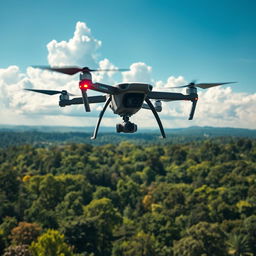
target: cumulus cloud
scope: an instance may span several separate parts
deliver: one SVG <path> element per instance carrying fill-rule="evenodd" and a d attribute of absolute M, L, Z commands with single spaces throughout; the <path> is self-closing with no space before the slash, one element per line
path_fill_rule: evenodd
<path fill-rule="evenodd" d="M 151 83 L 152 81 L 151 75 L 152 69 L 152 67 L 145 64 L 146 63 L 140 62 L 136 62 L 138 63 L 133 63 L 130 67 L 130 71 L 124 72 L 123 73 L 123 82 L 136 82 L 147 83 Z"/>
<path fill-rule="evenodd" d="M 113 84 L 117 83 L 118 80 L 117 75 L 119 75 L 118 72 L 106 71 L 102 71 L 100 72 L 94 72 L 92 73 L 93 81 L 106 83 L 109 84 Z M 111 63 L 109 59 L 106 58 L 100 61 L 99 61 L 98 65 L 100 70 L 106 70 L 117 69 L 117 67 L 113 64 Z"/>
<path fill-rule="evenodd" d="M 67 90 L 72 93 L 79 96 L 81 94 L 79 89 L 77 76 L 70 76 L 29 67 L 23 74 L 17 66 L 11 66 L 5 69 L 0 69 L 0 102 L 1 110 L 0 117 L 4 115 L 4 119 L 7 123 L 6 113 L 11 110 L 12 115 L 27 115 L 34 119 L 36 115 L 47 116 L 67 115 L 78 116 L 84 116 L 84 106 L 75 106 L 63 108 L 58 108 L 58 95 L 50 96 L 26 91 L 23 89 L 38 89 Z M 47 46 L 48 52 L 48 58 L 49 64 L 54 66 L 71 65 L 77 65 L 104 68 L 111 68 L 115 66 L 109 60 L 105 59 L 98 62 L 98 50 L 101 45 L 101 41 L 96 39 L 91 35 L 91 31 L 85 23 L 77 22 L 74 34 L 72 38 L 66 41 L 57 42 L 56 40 L 51 41 Z M 106 72 L 98 73 L 97 82 L 107 78 L 111 79 L 112 74 Z M 96 109 L 100 106 L 92 105 L 90 109 Z M 98 115 L 98 112 L 93 114 L 89 113 L 89 116 L 93 116 Z"/>
<path fill-rule="evenodd" d="M 155 87 L 155 89 L 164 89 L 169 88 L 167 89 L 172 89 L 172 87 L 180 86 L 181 85 L 185 85 L 187 83 L 184 78 L 183 76 L 173 77 L 175 76 L 170 76 L 167 80 L 166 82 L 160 80 L 156 82 Z"/>
<path fill-rule="evenodd" d="M 47 44 L 48 54 L 48 60 L 49 64 L 53 66 L 74 65 L 79 65 L 84 66 L 95 67 L 97 63 L 98 49 L 101 45 L 101 41 L 96 39 L 91 35 L 91 31 L 85 23 L 81 22 L 77 22 L 74 34 L 72 38 L 67 41 L 56 42 L 58 41 L 53 40 Z"/>
<path fill-rule="evenodd" d="M 255 113 L 256 105 L 256 94 L 236 93 L 232 92 L 231 87 L 223 88 L 225 87 L 217 87 L 201 92 L 200 97 L 199 106 L 198 110 L 197 115 L 202 124 L 207 125 L 207 118 L 210 123 L 214 122 L 216 126 L 230 126 L 246 128 L 256 128 L 256 117 Z"/>
<path fill-rule="evenodd" d="M 73 125 L 90 126 L 94 124 L 101 108 L 102 104 L 91 105 L 93 113 L 84 113 L 84 106 L 73 106 L 62 108 L 58 108 L 58 95 L 50 96 L 24 91 L 24 88 L 31 88 L 60 90 L 64 89 L 79 96 L 80 92 L 78 88 L 77 76 L 70 76 L 29 67 L 23 74 L 17 66 L 11 66 L 5 69 L 0 69 L 0 117 L 1 123 L 10 124 L 59 125 Z M 162 119 L 164 127 L 184 127 L 194 125 L 227 126 L 249 128 L 256 128 L 256 117 L 255 113 L 256 105 L 256 94 L 237 93 L 232 91 L 232 88 L 223 86 L 200 91 L 198 104 L 193 121 L 187 120 L 191 106 L 191 102 L 163 102 L 163 111 L 159 114 Z M 58 42 L 53 40 L 47 44 L 49 64 L 54 66 L 73 65 L 89 66 L 93 68 L 108 69 L 113 69 L 118 68 L 107 58 L 99 60 L 99 50 L 101 46 L 101 41 L 93 37 L 91 31 L 86 24 L 82 22 L 77 22 L 73 37 L 65 41 Z M 145 63 L 141 62 L 130 64 L 130 71 L 121 73 L 109 72 L 97 72 L 93 73 L 93 80 L 104 83 L 115 84 L 118 82 L 142 82 L 154 85 L 154 90 L 166 90 L 185 93 L 183 89 L 166 89 L 188 83 L 183 76 L 175 77 L 171 76 L 164 81 L 155 81 L 152 77 L 152 68 Z M 142 110 L 131 118 L 135 122 L 141 127 L 149 127 L 158 128 L 153 115 L 150 110 Z M 107 109 L 106 118 L 103 119 L 103 125 L 113 126 L 113 123 L 120 122 L 120 118 L 111 114 L 111 110 Z M 92 91 L 88 93 L 92 96 Z"/>

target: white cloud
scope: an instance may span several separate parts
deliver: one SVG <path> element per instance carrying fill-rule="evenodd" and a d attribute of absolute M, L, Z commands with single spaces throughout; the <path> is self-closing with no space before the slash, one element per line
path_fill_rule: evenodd
<path fill-rule="evenodd" d="M 256 105 L 256 94 L 236 93 L 232 92 L 231 87 L 223 88 L 225 87 L 217 87 L 201 92 L 197 115 L 197 116 L 202 124 L 207 125 L 207 118 L 211 125 L 214 121 L 215 126 L 229 126 L 247 128 L 256 128 L 256 117 L 255 113 Z"/>
<path fill-rule="evenodd" d="M 30 86 L 28 83 L 26 76 L 24 74 L 20 73 L 19 67 L 15 66 L 9 66 L 8 68 L 4 69 L 0 69 L 0 100 L 1 108 L 8 107 L 13 107 L 15 98 L 19 97 L 24 84 L 26 84 L 26 83 Z"/>
<path fill-rule="evenodd" d="M 97 50 L 101 45 L 101 41 L 94 38 L 91 34 L 91 32 L 86 23 L 81 22 L 77 22 L 75 31 L 73 37 L 67 41 L 56 42 L 58 41 L 53 40 L 47 44 L 48 54 L 48 60 L 49 64 L 53 66 L 74 65 L 79 65 L 84 66 L 95 67 L 97 60 L 98 54 Z"/>
<path fill-rule="evenodd" d="M 105 83 L 110 84 L 116 84 L 118 80 L 117 78 L 118 72 L 104 71 L 100 71 L 102 72 L 93 72 L 93 81 Z M 106 58 L 100 61 L 99 60 L 98 66 L 99 64 L 99 69 L 103 70 L 108 69 L 117 69 L 117 67 L 113 64 L 111 63 L 109 59 Z"/>
<path fill-rule="evenodd" d="M 83 105 L 77 106 L 70 106 L 63 108 L 58 108 L 58 95 L 50 96 L 24 91 L 24 88 L 30 88 L 61 90 L 65 89 L 74 94 L 81 95 L 78 86 L 77 76 L 70 76 L 51 72 L 33 68 L 29 68 L 23 74 L 17 66 L 11 66 L 5 69 L 0 69 L 0 119 L 2 124 L 66 125 L 93 126 L 96 122 L 96 117 L 101 109 L 102 104 L 91 105 L 93 113 L 85 113 Z M 187 120 L 191 106 L 191 102 L 163 102 L 163 111 L 159 114 L 162 119 L 164 127 L 184 127 L 194 125 L 225 126 L 249 128 L 256 128 L 256 117 L 255 113 L 256 105 L 256 94 L 237 93 L 232 91 L 232 87 L 217 87 L 207 90 L 200 90 L 198 104 L 193 121 Z M 99 50 L 101 45 L 101 41 L 94 38 L 86 23 L 77 22 L 74 34 L 72 38 L 66 41 L 57 42 L 56 40 L 51 41 L 47 46 L 48 52 L 48 60 L 50 65 L 74 65 L 89 66 L 93 68 L 108 69 L 117 68 L 110 60 L 106 58 L 99 60 Z M 186 84 L 184 77 L 180 76 L 177 77 L 171 76 L 165 81 L 154 81 L 152 77 L 152 67 L 142 62 L 138 62 L 130 65 L 130 71 L 121 73 L 107 72 L 97 72 L 93 74 L 94 81 L 105 83 L 114 84 L 119 81 L 126 82 L 139 82 L 150 83 L 154 85 L 154 90 L 168 90 L 165 88 Z M 158 128 L 153 115 L 150 110 L 142 110 L 130 119 L 140 127 L 147 127 Z M 113 115 L 108 108 L 105 119 L 104 117 L 102 124 L 112 126 L 122 120 L 118 117 Z M 177 92 L 186 92 L 182 89 L 171 89 L 168 91 Z M 92 95 L 91 91 L 88 95 Z"/>
<path fill-rule="evenodd" d="M 76 106 L 61 108 L 58 107 L 58 95 L 51 96 L 24 91 L 23 88 L 36 89 L 62 90 L 64 89 L 79 96 L 81 93 L 78 87 L 78 83 L 77 76 L 70 76 L 29 67 L 25 73 L 21 73 L 18 66 L 11 66 L 6 69 L 0 69 L 0 96 L 1 114 L 6 113 L 9 108 L 18 115 L 33 115 L 33 119 L 37 115 L 46 115 L 50 116 L 59 115 L 67 115 L 80 116 L 84 115 L 84 110 L 83 106 Z M 66 41 L 57 42 L 56 40 L 51 41 L 47 46 L 48 52 L 48 60 L 50 65 L 74 65 L 89 66 L 93 68 L 97 67 L 99 65 L 100 68 L 109 68 L 114 66 L 107 59 L 97 62 L 98 50 L 102 42 L 94 38 L 91 34 L 90 30 L 85 23 L 77 22 L 74 34 L 72 38 Z M 103 72 L 103 76 L 97 79 L 100 80 L 107 78 L 111 78 L 111 74 Z M 95 109 L 98 107 L 92 104 L 91 109 Z M 6 120 L 6 115 L 4 115 Z"/>
<path fill-rule="evenodd" d="M 178 86 L 187 84 L 187 83 L 183 76 L 173 77 L 175 76 L 170 76 L 167 80 L 166 82 L 162 81 L 163 80 L 155 81 L 154 84 L 154 90 L 157 91 L 164 91 L 162 90 L 173 92 L 184 92 L 185 94 L 185 89 L 173 88 Z"/>
<path fill-rule="evenodd" d="M 171 89 L 171 87 L 177 87 L 175 86 L 185 85 L 186 83 L 186 82 L 183 76 L 173 77 L 175 76 L 170 76 L 167 80 L 166 82 L 161 81 L 161 80 L 156 82 L 155 87 L 157 89 L 164 89 L 168 88 Z"/>
<path fill-rule="evenodd" d="M 138 63 L 133 63 L 130 67 L 130 71 L 124 72 L 123 73 L 123 82 L 134 82 L 147 83 L 151 83 L 152 81 L 151 75 L 152 69 L 153 68 L 149 66 L 142 62 L 136 62 Z"/>

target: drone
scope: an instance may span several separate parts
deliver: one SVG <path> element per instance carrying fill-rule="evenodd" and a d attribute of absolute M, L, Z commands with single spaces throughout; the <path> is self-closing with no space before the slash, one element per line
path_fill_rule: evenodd
<path fill-rule="evenodd" d="M 144 83 L 120 83 L 114 86 L 109 85 L 92 81 L 92 76 L 91 72 L 118 72 L 129 71 L 129 69 L 91 69 L 87 67 L 79 67 L 75 66 L 61 67 L 39 66 L 35 66 L 33 67 L 65 74 L 68 75 L 73 75 L 80 73 L 79 87 L 81 91 L 82 97 L 77 97 L 70 99 L 70 96 L 75 96 L 64 90 L 60 91 L 54 90 L 32 89 L 24 89 L 30 91 L 50 95 L 60 94 L 59 101 L 59 106 L 63 107 L 72 105 L 83 104 L 86 112 L 91 112 L 90 104 L 100 103 L 104 103 L 103 109 L 101 111 L 91 139 L 96 139 L 101 121 L 108 106 L 112 109 L 113 113 L 118 115 L 123 118 L 123 122 L 116 125 L 116 133 L 135 133 L 137 130 L 137 125 L 129 121 L 131 116 L 137 113 L 141 109 L 147 109 L 151 110 L 158 124 L 162 137 L 167 138 L 160 118 L 158 112 L 162 112 L 162 101 L 191 101 L 192 105 L 188 120 L 192 120 L 194 115 L 198 99 L 197 88 L 205 89 L 235 82 L 209 83 L 198 83 L 192 82 L 184 86 L 170 87 L 171 88 L 186 88 L 186 94 L 160 91 L 154 91 L 152 85 Z M 88 96 L 87 92 L 91 90 L 102 93 L 104 95 L 92 96 Z"/>

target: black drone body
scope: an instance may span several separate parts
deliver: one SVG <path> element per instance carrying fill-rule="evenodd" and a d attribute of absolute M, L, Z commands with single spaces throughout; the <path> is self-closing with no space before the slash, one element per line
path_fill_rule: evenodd
<path fill-rule="evenodd" d="M 123 123 L 116 125 L 116 132 L 133 133 L 137 131 L 137 125 L 129 121 L 130 117 L 138 112 L 142 108 L 151 110 L 157 122 L 163 138 L 166 137 L 162 124 L 158 114 L 162 109 L 161 101 L 168 101 L 187 100 L 192 102 L 191 112 L 190 110 L 189 120 L 193 119 L 194 114 L 198 98 L 197 87 L 204 89 L 224 84 L 228 84 L 232 82 L 220 83 L 201 83 L 199 84 L 191 83 L 187 85 L 171 88 L 178 88 L 187 87 L 186 94 L 169 92 L 153 91 L 153 85 L 142 83 L 122 83 L 115 86 L 99 83 L 92 82 L 92 77 L 91 72 L 108 71 L 129 71 L 126 69 L 111 69 L 97 70 L 86 67 L 82 68 L 78 67 L 59 67 L 37 66 L 36 68 L 44 69 L 69 75 L 73 75 L 80 72 L 80 78 L 79 87 L 83 96 L 70 99 L 71 94 L 65 90 L 59 91 L 53 90 L 31 89 L 25 89 L 31 91 L 51 95 L 60 94 L 59 102 L 59 106 L 62 107 L 79 104 L 83 104 L 86 112 L 90 112 L 90 104 L 97 103 L 104 103 L 103 109 L 100 113 L 93 135 L 90 139 L 96 139 L 102 118 L 108 106 L 112 109 L 113 113 L 123 117 Z M 91 90 L 103 93 L 103 95 L 95 96 L 87 96 L 87 90 Z M 154 99 L 154 105 L 152 102 Z"/>

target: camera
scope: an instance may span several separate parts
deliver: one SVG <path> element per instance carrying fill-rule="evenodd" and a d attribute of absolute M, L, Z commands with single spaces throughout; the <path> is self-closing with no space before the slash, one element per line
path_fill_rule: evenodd
<path fill-rule="evenodd" d="M 120 132 L 129 133 L 133 133 L 137 131 L 137 125 L 128 121 L 129 122 L 125 122 L 121 124 L 117 124 L 116 126 L 116 130 L 119 134 Z"/>

